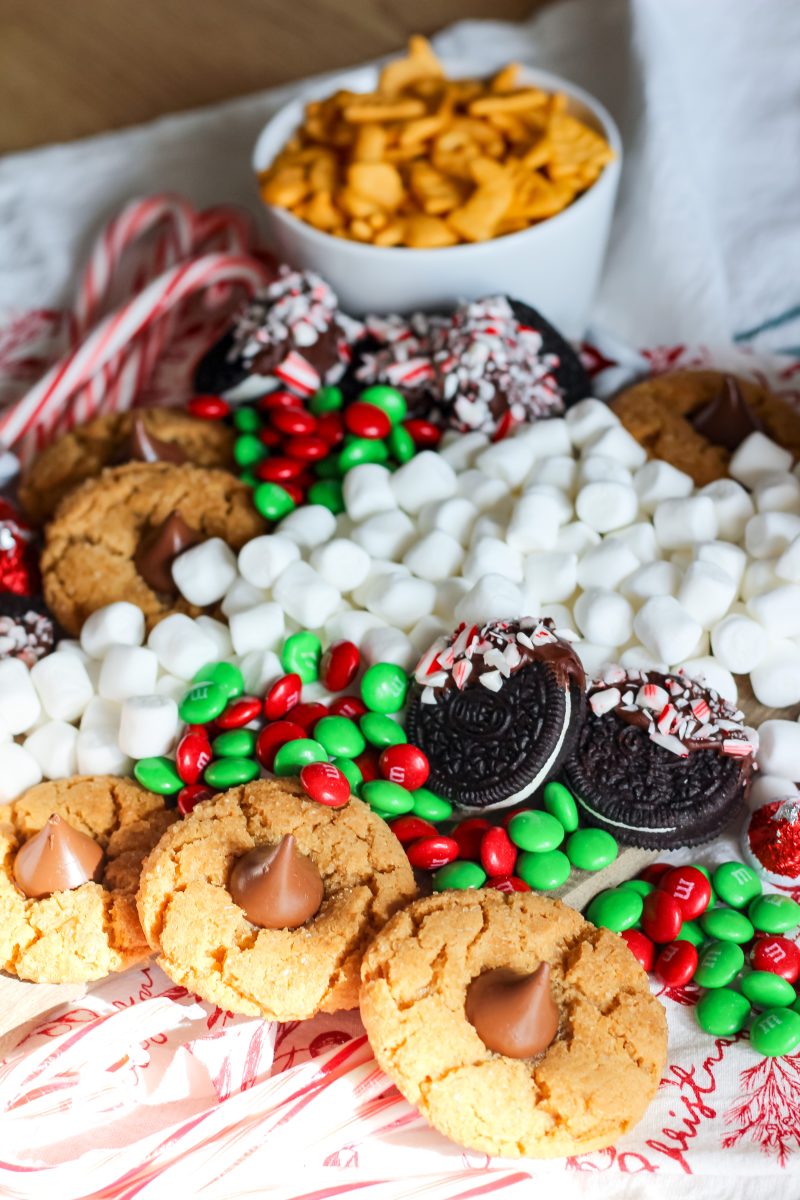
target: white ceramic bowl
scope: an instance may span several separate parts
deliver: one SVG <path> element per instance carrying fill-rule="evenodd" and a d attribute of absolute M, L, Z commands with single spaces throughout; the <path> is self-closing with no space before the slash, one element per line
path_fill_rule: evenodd
<path fill-rule="evenodd" d="M 568 96 L 568 109 L 604 135 L 616 155 L 593 186 L 561 213 L 523 231 L 486 242 L 434 249 L 384 248 L 338 238 L 315 229 L 282 208 L 266 204 L 268 238 L 279 257 L 299 267 L 314 269 L 332 285 L 344 310 L 357 314 L 449 308 L 461 301 L 501 292 L 532 304 L 569 337 L 583 335 L 605 253 L 623 154 L 619 131 L 606 109 L 585 91 L 556 75 L 524 66 L 522 81 L 551 92 L 562 91 Z M 309 90 L 279 110 L 263 129 L 254 148 L 252 164 L 256 172 L 265 171 L 301 123 L 306 101 L 327 96 L 337 88 L 371 92 L 377 86 L 378 70 L 370 66 L 338 76 L 321 88 Z M 450 77 L 486 76 L 486 68 L 463 62 L 443 64 Z"/>

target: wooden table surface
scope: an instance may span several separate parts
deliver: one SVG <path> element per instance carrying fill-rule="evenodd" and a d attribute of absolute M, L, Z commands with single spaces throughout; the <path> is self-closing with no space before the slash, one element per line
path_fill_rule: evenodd
<path fill-rule="evenodd" d="M 294 0 L 101 0 L 0 0 L 0 152 L 67 140 L 152 119 L 166 113 L 204 105 L 399 50 L 412 32 L 430 33 L 465 17 L 521 20 L 546 0 Z"/>

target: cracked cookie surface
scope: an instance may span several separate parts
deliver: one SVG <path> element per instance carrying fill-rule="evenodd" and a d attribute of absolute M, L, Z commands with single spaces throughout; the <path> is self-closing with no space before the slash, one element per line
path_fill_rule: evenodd
<path fill-rule="evenodd" d="M 104 468 L 118 462 L 131 433 L 135 417 L 141 419 L 148 434 L 162 441 L 179 445 L 189 462 L 200 466 L 228 468 L 233 466 L 233 431 L 219 422 L 199 419 L 179 410 L 155 408 L 102 415 L 66 433 L 37 455 L 20 483 L 19 498 L 28 516 L 40 525 L 51 518 L 61 500 L 83 482 L 99 475 Z"/>
<path fill-rule="evenodd" d="M 169 829 L 143 865 L 138 901 L 141 924 L 161 966 L 172 979 L 227 1010 L 281 1020 L 294 1020 L 353 1007 L 358 1003 L 359 971 L 365 946 L 388 918 L 417 894 L 412 872 L 404 851 L 384 822 L 355 797 L 342 809 L 330 809 L 307 799 L 300 785 L 291 779 L 278 782 L 263 780 L 233 790 L 199 804 L 185 820 Z M 312 859 L 322 875 L 325 899 L 314 918 L 298 929 L 262 929 L 250 923 L 226 888 L 233 862 L 256 845 L 276 845 L 285 834 L 294 834 L 298 849 Z"/>
<path fill-rule="evenodd" d="M 494 1155 L 544 1158 L 577 1154 L 607 1146 L 638 1122 L 657 1088 L 666 1057 L 666 1021 L 663 1007 L 650 993 L 646 974 L 618 935 L 596 928 L 564 904 L 528 893 L 503 894 L 486 890 L 445 893 L 416 901 L 391 919 L 366 951 L 362 967 L 361 1013 L 376 1059 L 404 1095 L 435 1128 L 459 1144 Z M 524 975 L 543 962 L 550 963 L 552 995 L 561 1012 L 559 1031 L 549 1048 L 533 1059 L 513 1059 L 488 1050 L 465 1015 L 465 995 L 471 980 L 488 970 L 505 966 Z"/>
<path fill-rule="evenodd" d="M 196 615 L 203 611 L 189 604 L 178 594 L 170 595 L 152 590 L 135 568 L 134 557 L 141 538 L 176 511 L 205 538 L 220 537 L 235 551 L 254 537 L 265 532 L 266 524 L 252 506 L 250 489 L 228 472 L 189 465 L 132 464 L 104 470 L 100 476 L 81 485 L 63 501 L 48 528 L 41 563 L 44 594 L 49 606 L 67 632 L 76 636 L 86 618 L 99 607 L 123 599 L 140 606 L 150 628 L 170 613 L 180 612 Z"/>
<path fill-rule="evenodd" d="M 139 922 L 134 900 L 142 861 L 177 815 L 165 808 L 163 798 L 145 790 L 132 781 L 111 776 L 80 776 L 38 784 L 9 805 L 0 808 L 0 968 L 29 981 L 52 983 L 88 982 L 125 969 L 151 954 Z M 20 846 L 40 830 L 54 812 L 99 843 L 106 854 L 101 880 L 35 900 L 24 897 L 13 881 L 13 861 Z"/>

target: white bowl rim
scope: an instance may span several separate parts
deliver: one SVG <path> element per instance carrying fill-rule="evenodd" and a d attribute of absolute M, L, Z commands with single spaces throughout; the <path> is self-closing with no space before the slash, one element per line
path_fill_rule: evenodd
<path fill-rule="evenodd" d="M 335 244 L 342 252 L 356 258 L 383 259 L 396 262 L 399 254 L 413 255 L 415 261 L 423 262 L 432 257 L 440 263 L 443 256 L 477 257 L 490 252 L 499 245 L 512 248 L 521 240 L 545 235 L 544 231 L 558 226 L 562 229 L 584 209 L 598 189 L 612 186 L 621 169 L 623 153 L 621 134 L 616 123 L 604 105 L 588 91 L 564 77 L 518 60 L 525 80 L 554 92 L 563 92 L 589 110 L 601 127 L 614 155 L 594 184 L 558 213 L 515 233 L 479 242 L 457 244 L 453 246 L 424 248 L 404 247 L 381 247 L 347 238 L 338 238 L 300 219 L 287 209 L 265 203 L 273 217 L 313 243 L 325 247 Z M 298 124 L 303 108 L 310 100 L 326 98 L 335 90 L 354 82 L 377 78 L 380 67 L 367 65 L 333 75 L 308 86 L 276 111 L 263 127 L 255 143 L 251 158 L 252 169 L 257 174 L 269 166 L 261 161 L 265 156 L 262 148 L 269 143 L 275 126 L 282 123 L 297 109 Z M 487 73 L 487 67 L 470 60 L 450 60 L 444 57 L 441 64 L 452 78 L 467 78 L 478 72 Z M 269 157 L 270 163 L 278 151 L 271 151 Z"/>

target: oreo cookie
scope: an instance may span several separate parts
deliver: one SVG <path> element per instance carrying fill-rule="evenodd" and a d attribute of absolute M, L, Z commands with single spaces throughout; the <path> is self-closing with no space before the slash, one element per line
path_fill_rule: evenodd
<path fill-rule="evenodd" d="M 716 693 L 683 676 L 609 668 L 602 680 L 589 684 L 587 714 L 573 749 L 564 764 L 563 777 L 576 799 L 584 822 L 607 830 L 621 843 L 653 850 L 697 845 L 715 838 L 738 813 L 747 794 L 758 736 L 744 725 L 744 714 L 731 706 Z"/>
<path fill-rule="evenodd" d="M 25 597 L 10 593 L 1 593 L 0 598 L 0 659 L 18 658 L 30 668 L 53 650 L 60 631 L 41 597 Z"/>
<path fill-rule="evenodd" d="M 409 740 L 423 750 L 430 764 L 429 788 L 464 810 L 481 811 L 509 806 L 527 798 L 554 774 L 568 752 L 583 716 L 585 680 L 580 662 L 568 643 L 556 635 L 551 620 L 524 618 L 517 621 L 495 621 L 481 628 L 461 625 L 453 634 L 434 643 L 417 665 L 406 725 Z"/>

